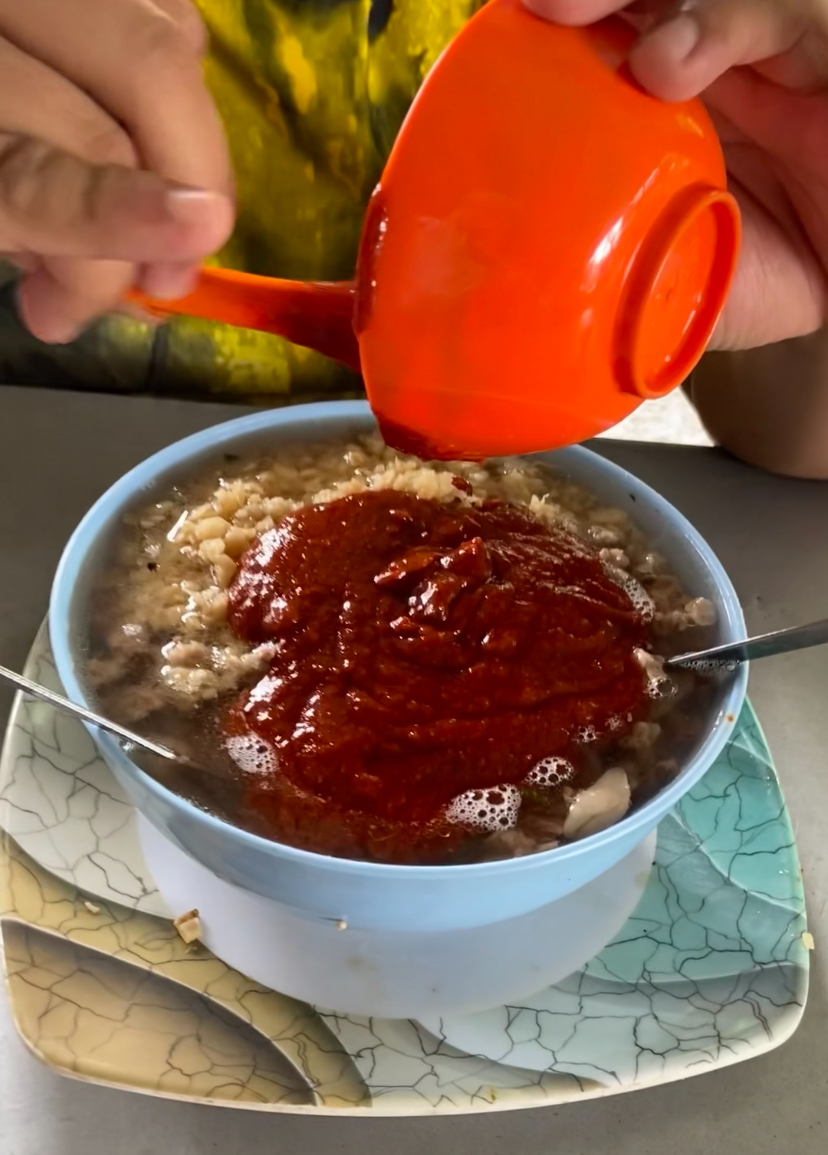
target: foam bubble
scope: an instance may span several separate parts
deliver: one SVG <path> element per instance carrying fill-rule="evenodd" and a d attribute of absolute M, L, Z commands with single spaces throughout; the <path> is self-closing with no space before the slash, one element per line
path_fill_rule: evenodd
<path fill-rule="evenodd" d="M 574 732 L 574 741 L 580 744 L 588 744 L 597 741 L 599 736 L 598 732 L 594 726 L 590 724 L 579 728 Z"/>
<path fill-rule="evenodd" d="M 540 761 L 530 772 L 526 780 L 526 784 L 552 788 L 566 782 L 574 775 L 574 765 L 566 759 L 561 757 L 549 757 Z"/>
<path fill-rule="evenodd" d="M 520 790 L 512 784 L 488 789 L 471 790 L 457 796 L 450 802 L 445 812 L 445 817 L 450 822 L 492 833 L 516 827 L 521 801 Z"/>
<path fill-rule="evenodd" d="M 265 775 L 274 774 L 278 771 L 278 760 L 276 752 L 265 742 L 260 738 L 252 734 L 229 736 L 225 741 L 225 748 L 232 759 L 244 773 Z"/>
<path fill-rule="evenodd" d="M 607 576 L 624 591 L 632 603 L 635 610 L 640 614 L 644 621 L 651 621 L 655 614 L 655 606 L 648 593 L 637 579 L 623 570 L 614 566 L 605 564 L 603 568 Z"/>
<path fill-rule="evenodd" d="M 647 696 L 652 699 L 657 700 L 663 700 L 672 697 L 676 692 L 676 685 L 666 674 L 660 679 L 649 681 L 647 687 Z"/>
<path fill-rule="evenodd" d="M 646 690 L 649 697 L 656 700 L 660 700 L 672 696 L 676 690 L 675 685 L 671 679 L 664 671 L 664 658 L 642 649 L 635 649 L 632 656 L 645 672 L 648 682 Z"/>

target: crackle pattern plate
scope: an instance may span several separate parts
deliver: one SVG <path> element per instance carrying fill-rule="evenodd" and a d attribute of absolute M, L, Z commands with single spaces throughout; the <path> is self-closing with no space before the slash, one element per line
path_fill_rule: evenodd
<path fill-rule="evenodd" d="M 361 1019 L 324 1012 L 264 988 L 233 971 L 198 943 L 187 947 L 175 931 L 141 855 L 134 814 L 82 726 L 38 703 L 17 699 L 0 767 L 0 825 L 6 833 L 0 858 L 0 902 L 8 993 L 18 1028 L 29 1049 L 61 1073 L 144 1092 L 240 1107 L 293 1112 L 403 1115 L 472 1112 L 556 1104 L 668 1082 L 749 1058 L 784 1043 L 801 1019 L 808 988 L 808 954 L 803 892 L 793 834 L 767 747 L 751 708 L 746 706 L 726 753 L 659 828 L 656 865 L 641 903 L 619 936 L 582 971 L 516 1006 L 426 1023 Z M 60 690 L 43 631 L 28 662 L 27 675 Z"/>

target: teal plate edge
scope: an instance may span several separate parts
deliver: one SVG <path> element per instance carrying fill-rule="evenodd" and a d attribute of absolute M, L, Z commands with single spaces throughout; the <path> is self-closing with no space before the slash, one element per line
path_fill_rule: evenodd
<path fill-rule="evenodd" d="M 573 1077 L 618 1091 L 683 1078 L 751 1057 L 785 1043 L 800 1022 L 808 994 L 809 954 L 804 892 L 793 830 L 765 736 L 751 705 L 745 704 L 730 744 L 704 777 L 659 826 L 655 866 L 638 908 L 613 941 L 579 973 L 518 1005 L 428 1024 L 436 1043 L 482 1054 L 499 1063 Z"/>

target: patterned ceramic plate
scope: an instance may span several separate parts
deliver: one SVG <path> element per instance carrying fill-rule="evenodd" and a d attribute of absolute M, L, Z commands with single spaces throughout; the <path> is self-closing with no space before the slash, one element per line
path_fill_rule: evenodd
<path fill-rule="evenodd" d="M 17 1026 L 32 1052 L 64 1074 L 158 1094 L 261 1109 L 325 1113 L 416 1114 L 485 1111 L 560 1103 L 679 1079 L 752 1057 L 784 1042 L 800 1022 L 808 989 L 808 957 L 803 894 L 793 835 L 767 747 L 752 711 L 747 706 L 727 752 L 659 829 L 656 868 L 642 900 L 620 936 L 581 972 L 519 1006 L 427 1024 L 339 1016 L 317 1010 L 252 983 L 198 945 L 187 947 L 176 933 L 141 856 L 133 812 L 81 726 L 35 702 L 17 700 L 0 765 L 0 824 L 6 830 L 0 897 L 8 989 Z M 59 689 L 44 633 L 40 634 L 28 665 L 28 676 Z"/>

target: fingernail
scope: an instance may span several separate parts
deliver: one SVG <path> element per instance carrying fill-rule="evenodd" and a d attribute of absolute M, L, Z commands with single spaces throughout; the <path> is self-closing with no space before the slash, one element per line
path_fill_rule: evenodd
<path fill-rule="evenodd" d="M 170 217 L 178 223 L 190 226 L 200 226 L 213 223 L 216 213 L 226 209 L 226 198 L 218 193 L 206 190 L 185 188 L 172 188 L 166 193 L 165 204 L 166 210 Z"/>
<path fill-rule="evenodd" d="M 652 38 L 657 38 L 660 51 L 676 64 L 682 64 L 688 59 L 698 45 L 701 38 L 701 28 L 696 18 L 688 12 L 683 12 L 672 20 L 655 30 L 652 34 Z"/>

